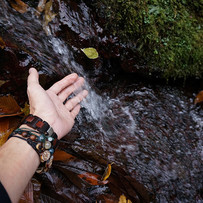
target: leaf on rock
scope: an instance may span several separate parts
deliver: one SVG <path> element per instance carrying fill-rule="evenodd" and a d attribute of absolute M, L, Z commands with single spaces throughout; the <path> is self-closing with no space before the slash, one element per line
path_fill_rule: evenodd
<path fill-rule="evenodd" d="M 0 37 L 0 48 L 3 49 L 6 45 L 3 39 Z"/>
<path fill-rule="evenodd" d="M 98 58 L 99 55 L 96 49 L 91 47 L 88 48 L 81 49 L 81 52 L 82 50 L 84 54 L 90 59 L 94 59 Z"/>
<path fill-rule="evenodd" d="M 9 119 L 7 118 L 1 118 L 0 121 L 0 146 L 2 146 L 4 144 L 8 137 L 10 133 L 9 128 Z"/>
<path fill-rule="evenodd" d="M 133 203 L 131 201 L 126 199 L 125 195 L 121 195 L 119 199 L 119 202 L 117 203 Z"/>
<path fill-rule="evenodd" d="M 4 81 L 5 80 L 0 80 L 0 87 L 7 82 L 8 82 L 8 80 Z M 1 46 L 1 41 L 0 43 L 0 48 Z"/>
<path fill-rule="evenodd" d="M 72 160 L 76 158 L 77 157 L 75 157 L 70 154 L 69 154 L 64 151 L 57 149 L 56 150 L 54 154 L 54 161 L 60 161 L 67 162 Z"/>
<path fill-rule="evenodd" d="M 21 197 L 20 201 L 18 202 L 21 203 L 34 203 L 33 194 L 33 185 L 31 181 L 30 180 L 22 196 Z"/>
<path fill-rule="evenodd" d="M 47 26 L 49 22 L 50 22 L 54 19 L 57 14 L 53 13 L 52 12 L 52 0 L 51 0 L 45 4 L 45 19 L 44 26 Z"/>
<path fill-rule="evenodd" d="M 89 183 L 91 185 L 104 185 L 108 183 L 108 181 L 101 181 L 101 176 L 93 173 L 86 172 L 86 173 L 81 174 L 77 175 L 82 179 Z"/>
<path fill-rule="evenodd" d="M 195 99 L 194 104 L 197 104 L 203 102 L 203 91 L 200 91 L 197 95 Z"/>
<path fill-rule="evenodd" d="M 23 14 L 23 13 L 27 12 L 28 8 L 28 5 L 23 2 L 24 1 L 19 0 L 15 0 L 15 4 L 13 1 L 10 1 L 11 6 L 17 11 L 18 11 L 18 12 Z"/>
<path fill-rule="evenodd" d="M 113 163 L 109 164 L 108 164 L 106 169 L 105 170 L 105 171 L 101 179 L 103 181 L 104 181 L 109 177 L 111 173 L 112 165 Z"/>
<path fill-rule="evenodd" d="M 2 146 L 6 141 L 8 137 L 14 129 L 18 126 L 20 119 L 19 117 L 2 117 L 4 118 L 0 118 L 0 146 Z"/>
<path fill-rule="evenodd" d="M 26 101 L 24 108 L 21 108 L 21 112 L 23 112 L 25 116 L 28 116 L 30 112 L 30 107 L 28 103 Z"/>
<path fill-rule="evenodd" d="M 36 15 L 38 16 L 42 13 L 45 8 L 45 5 L 47 0 L 39 0 L 38 6 L 37 7 L 37 11 Z"/>
<path fill-rule="evenodd" d="M 0 118 L 9 116 L 13 116 L 22 114 L 21 109 L 14 98 L 13 97 L 9 95 L 10 96 L 4 96 L 0 97 Z"/>
<path fill-rule="evenodd" d="M 8 137 L 14 129 L 15 128 L 10 128 L 12 129 L 9 129 L 3 132 L 0 132 L 0 147 L 5 143 Z M 1 126 L 1 121 L 0 124 Z"/>

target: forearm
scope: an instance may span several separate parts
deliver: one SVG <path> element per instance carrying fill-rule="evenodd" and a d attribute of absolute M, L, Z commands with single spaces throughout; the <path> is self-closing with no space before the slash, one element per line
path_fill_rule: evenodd
<path fill-rule="evenodd" d="M 18 202 L 21 196 L 29 181 L 35 172 L 40 163 L 39 155 L 36 152 L 26 141 L 20 139 L 15 137 L 11 137 L 0 149 L 0 180 L 4 186 L 10 197 L 12 202 Z"/>

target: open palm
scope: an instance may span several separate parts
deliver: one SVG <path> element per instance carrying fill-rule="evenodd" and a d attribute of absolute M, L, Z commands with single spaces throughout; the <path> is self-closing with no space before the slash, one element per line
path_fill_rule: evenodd
<path fill-rule="evenodd" d="M 74 73 L 67 76 L 53 85 L 47 90 L 45 91 L 41 86 L 38 79 L 39 77 L 38 73 L 35 68 L 31 68 L 29 72 L 27 93 L 29 98 L 30 108 L 30 113 L 39 117 L 49 123 L 49 124 L 54 130 L 58 136 L 58 139 L 60 139 L 68 133 L 72 128 L 74 124 L 75 117 L 76 117 L 80 110 L 80 102 L 86 97 L 88 93 L 86 90 L 82 90 L 75 96 L 70 99 L 66 101 L 67 98 L 69 96 L 75 91 L 80 89 L 84 82 L 83 78 Z M 65 101 L 67 102 L 64 104 Z"/>

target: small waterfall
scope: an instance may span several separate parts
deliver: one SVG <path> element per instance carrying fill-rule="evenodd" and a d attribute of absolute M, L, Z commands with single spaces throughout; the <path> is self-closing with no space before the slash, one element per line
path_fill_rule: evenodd
<path fill-rule="evenodd" d="M 31 7 L 27 13 L 22 15 L 10 7 L 7 2 L 3 0 L 0 3 L 0 25 L 1 29 L 3 28 L 2 32 L 8 32 L 11 38 L 13 38 L 18 45 L 26 50 L 38 61 L 43 65 L 44 71 L 51 73 L 55 73 L 64 76 L 71 72 L 75 72 L 85 78 L 86 83 L 84 88 L 88 90 L 89 93 L 88 96 L 82 104 L 89 114 L 88 119 L 92 119 L 97 127 L 104 135 L 108 135 L 117 134 L 117 130 L 114 126 L 114 124 L 107 128 L 108 122 L 104 119 L 111 119 L 111 124 L 115 118 L 110 108 L 109 103 L 111 103 L 111 98 L 105 98 L 97 94 L 94 90 L 94 88 L 89 85 L 88 79 L 82 66 L 77 63 L 74 58 L 73 52 L 70 47 L 63 40 L 51 35 L 51 33 L 48 37 L 43 29 L 42 22 L 35 15 L 36 10 Z M 129 123 L 134 123 L 134 121 L 129 113 L 129 112 L 124 109 L 123 114 L 126 111 L 126 115 L 129 119 Z M 132 130 L 130 126 L 122 126 L 127 129 Z"/>

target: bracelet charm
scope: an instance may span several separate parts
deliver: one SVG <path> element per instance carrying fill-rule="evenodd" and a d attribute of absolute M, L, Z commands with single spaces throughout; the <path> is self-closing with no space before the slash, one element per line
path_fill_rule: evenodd
<path fill-rule="evenodd" d="M 47 170 L 51 167 L 53 160 L 53 155 L 58 144 L 58 141 L 56 133 L 52 129 L 47 122 L 43 121 L 39 118 L 30 114 L 25 120 L 23 123 L 37 130 L 33 130 L 26 128 L 19 128 L 13 131 L 10 135 L 8 139 L 12 137 L 16 137 L 21 139 L 27 141 L 28 144 L 31 145 L 34 150 L 38 153 L 40 160 L 40 164 L 36 172 L 39 173 L 49 171 Z M 20 135 L 22 136 L 17 136 Z"/>

